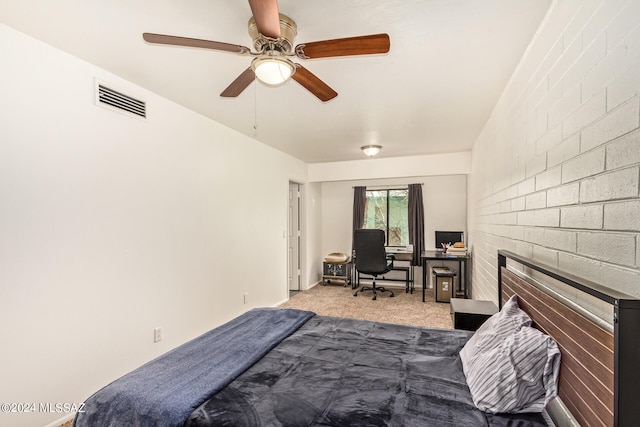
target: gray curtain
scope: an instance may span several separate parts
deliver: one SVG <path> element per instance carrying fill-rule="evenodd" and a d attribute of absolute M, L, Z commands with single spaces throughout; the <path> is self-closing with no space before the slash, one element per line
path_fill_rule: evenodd
<path fill-rule="evenodd" d="M 422 184 L 409 184 L 408 213 L 409 244 L 413 244 L 413 251 L 411 264 L 415 266 L 422 266 L 422 260 L 421 255 L 424 249 L 424 209 L 422 193 Z"/>
<path fill-rule="evenodd" d="M 353 232 L 358 229 L 362 228 L 364 224 L 364 219 L 366 204 L 366 187 L 362 186 L 354 187 L 353 217 L 352 244 L 353 249 Z"/>

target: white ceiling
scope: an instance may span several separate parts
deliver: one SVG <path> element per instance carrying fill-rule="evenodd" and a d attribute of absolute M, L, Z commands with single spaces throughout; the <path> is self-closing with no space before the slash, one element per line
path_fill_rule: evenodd
<path fill-rule="evenodd" d="M 379 158 L 466 151 L 470 149 L 551 4 L 548 0 L 279 0 L 279 10 L 297 22 L 298 35 L 293 44 L 386 32 L 390 35 L 391 46 L 389 54 L 312 60 L 297 60 L 339 93 L 335 99 L 324 104 L 293 80 L 273 89 L 254 81 L 238 98 L 222 98 L 218 95 L 250 64 L 250 57 L 209 50 L 146 44 L 142 39 L 143 31 L 212 40 L 253 47 L 246 26 L 251 14 L 247 0 L 0 0 L 0 21 L 269 145 L 310 163 L 363 159 L 359 146 L 375 143 L 384 146 Z"/>

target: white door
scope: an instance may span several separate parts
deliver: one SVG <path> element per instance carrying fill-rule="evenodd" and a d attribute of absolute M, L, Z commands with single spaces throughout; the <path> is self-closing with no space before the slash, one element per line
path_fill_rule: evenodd
<path fill-rule="evenodd" d="M 288 216 L 288 278 L 289 290 L 300 290 L 300 184 L 289 182 L 289 189 Z"/>

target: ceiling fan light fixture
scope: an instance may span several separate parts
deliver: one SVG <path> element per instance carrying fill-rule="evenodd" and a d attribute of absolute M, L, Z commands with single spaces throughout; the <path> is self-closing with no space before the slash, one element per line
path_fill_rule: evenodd
<path fill-rule="evenodd" d="M 370 157 L 374 156 L 379 153 L 382 147 L 383 146 L 377 145 L 366 145 L 361 147 L 361 149 L 364 153 L 366 155 Z"/>
<path fill-rule="evenodd" d="M 251 66 L 257 78 L 262 82 L 270 86 L 277 86 L 282 84 L 288 80 L 295 72 L 295 64 L 291 61 L 282 57 L 270 55 L 263 55 L 252 60 Z"/>

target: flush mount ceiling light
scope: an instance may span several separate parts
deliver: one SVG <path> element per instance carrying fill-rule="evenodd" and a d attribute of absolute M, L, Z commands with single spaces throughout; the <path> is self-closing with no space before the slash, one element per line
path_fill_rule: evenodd
<path fill-rule="evenodd" d="M 370 157 L 374 156 L 379 153 L 382 147 L 383 146 L 377 145 L 366 145 L 361 147 L 361 149 L 364 153 L 366 155 Z"/>
<path fill-rule="evenodd" d="M 284 83 L 294 74 L 296 68 L 294 63 L 288 59 L 272 51 L 270 54 L 262 55 L 252 60 L 251 67 L 258 79 L 267 85 L 272 86 L 276 86 Z"/>

